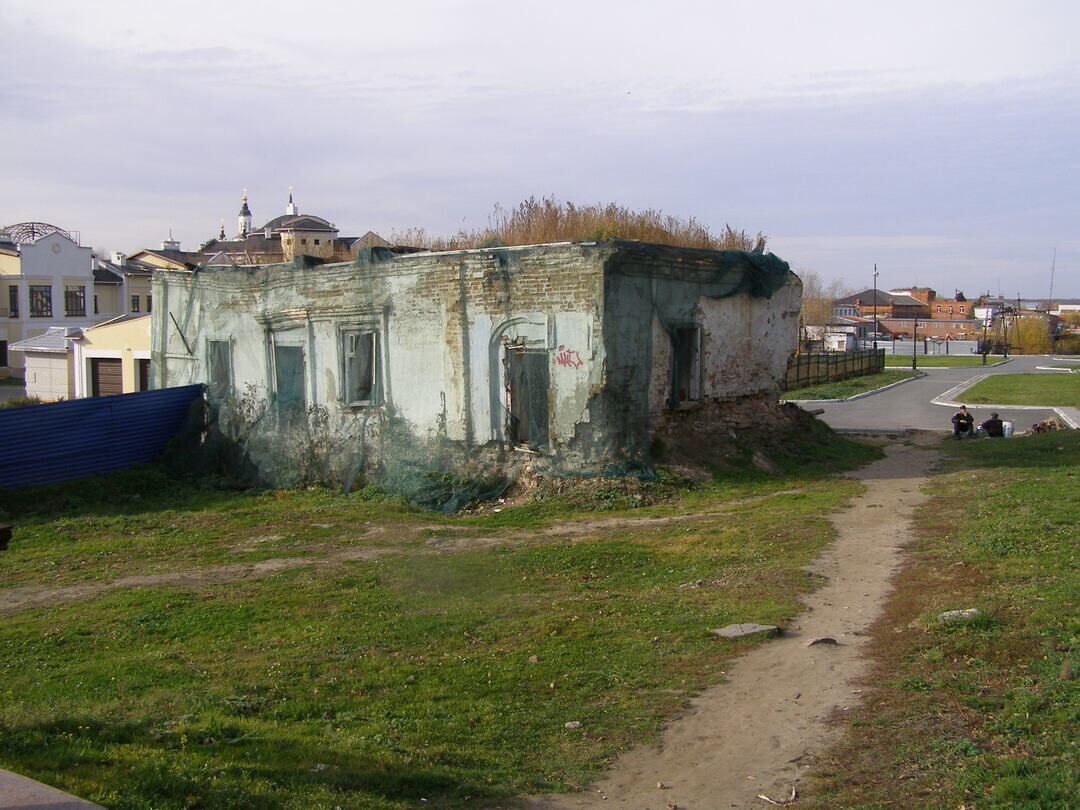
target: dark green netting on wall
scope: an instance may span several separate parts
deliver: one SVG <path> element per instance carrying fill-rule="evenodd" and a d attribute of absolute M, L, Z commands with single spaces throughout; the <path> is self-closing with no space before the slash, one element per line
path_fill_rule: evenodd
<path fill-rule="evenodd" d="M 583 362 L 603 363 L 603 373 L 592 382 L 584 409 L 591 417 L 556 432 L 552 375 L 557 369 L 555 349 L 541 336 L 506 332 L 498 355 L 490 355 L 489 391 L 437 380 L 391 377 L 388 335 L 409 325 L 395 320 L 396 288 L 379 279 L 408 271 L 411 258 L 368 250 L 351 265 L 302 266 L 298 264 L 200 269 L 185 283 L 169 283 L 168 317 L 162 319 L 174 343 L 155 343 L 178 371 L 186 367 L 179 351 L 189 353 L 195 373 L 207 373 L 219 433 L 258 483 L 287 487 L 319 482 L 350 488 L 373 483 L 431 508 L 452 510 L 480 497 L 499 494 L 522 462 L 547 475 L 578 475 L 616 470 L 650 472 L 648 387 L 656 321 L 671 341 L 673 403 L 694 398 L 702 328 L 695 324 L 702 298 L 771 297 L 792 279 L 787 263 L 770 254 L 688 249 L 629 241 L 451 252 L 415 260 L 442 285 L 429 288 L 464 313 L 464 325 L 448 326 L 445 338 L 464 359 L 477 349 L 470 327 L 481 314 L 494 325 L 519 321 L 539 311 L 525 280 L 536 286 L 538 265 L 555 279 L 571 279 L 578 271 L 595 280 L 596 299 L 543 303 L 541 319 L 562 313 L 601 318 L 598 351 Z M 405 397 L 409 385 L 437 386 L 443 396 L 442 412 L 422 415 L 411 425 L 395 406 L 391 392 Z M 319 302 L 332 301 L 334 338 L 326 337 L 327 309 L 317 330 L 304 317 L 325 272 L 348 279 Z M 491 423 L 480 433 L 447 421 L 452 415 L 487 410 Z M 455 392 L 491 397 L 487 403 L 447 401 Z M 222 310 L 228 299 L 245 301 L 246 310 Z M 222 311 L 244 326 L 223 328 Z M 296 289 L 295 305 L 280 290 Z M 242 357 L 242 374 L 232 364 Z M 427 294 L 419 286 L 408 294 Z"/>

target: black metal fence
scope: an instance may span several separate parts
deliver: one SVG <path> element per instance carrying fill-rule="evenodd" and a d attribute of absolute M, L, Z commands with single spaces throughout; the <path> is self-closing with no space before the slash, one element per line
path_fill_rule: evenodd
<path fill-rule="evenodd" d="M 804 387 L 881 372 L 884 368 L 885 349 L 880 348 L 849 352 L 835 352 L 794 355 L 789 362 L 784 384 L 784 390 L 788 391 Z"/>

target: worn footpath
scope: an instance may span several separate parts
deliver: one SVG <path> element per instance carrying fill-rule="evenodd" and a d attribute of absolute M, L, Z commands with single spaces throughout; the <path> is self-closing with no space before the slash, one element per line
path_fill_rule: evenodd
<path fill-rule="evenodd" d="M 580 794 L 539 797 L 525 802 L 527 810 L 575 810 L 604 807 L 613 810 L 715 810 L 719 808 L 756 808 L 789 802 L 798 793 L 800 780 L 830 739 L 829 717 L 860 701 L 859 679 L 869 671 L 863 648 L 867 633 L 889 593 L 891 576 L 901 562 L 901 550 L 910 541 L 913 512 L 926 499 L 920 488 L 937 455 L 931 447 L 897 443 L 887 449 L 887 457 L 851 474 L 866 484 L 866 490 L 832 519 L 839 535 L 829 551 L 809 569 L 827 579 L 826 585 L 806 598 L 806 610 L 776 639 L 768 641 L 734 662 L 726 673 L 726 681 L 693 700 L 686 712 L 667 727 L 658 745 L 633 749 L 618 760 L 601 783 Z"/>

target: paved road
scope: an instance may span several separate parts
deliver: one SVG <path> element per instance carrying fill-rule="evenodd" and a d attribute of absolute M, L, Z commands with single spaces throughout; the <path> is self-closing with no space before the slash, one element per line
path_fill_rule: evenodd
<path fill-rule="evenodd" d="M 1041 356 L 1019 356 L 994 365 L 957 368 L 925 368 L 925 376 L 860 398 L 838 402 L 800 402 L 808 410 L 824 409 L 821 419 L 834 428 L 892 430 L 909 429 L 932 430 L 951 430 L 950 419 L 958 404 L 965 402 L 962 391 L 953 390 L 969 386 L 983 375 L 1029 373 L 1064 373 L 1059 371 L 1039 370 L 1039 366 L 1054 366 L 1080 369 L 1080 362 Z M 1024 408 L 966 403 L 978 424 L 990 417 L 992 411 L 998 412 L 1003 420 L 1012 421 L 1017 432 L 1029 429 L 1032 424 L 1048 418 L 1062 419 L 1062 415 L 1051 408 Z M 1075 420 L 1080 416 L 1076 409 L 1059 409 Z"/>
<path fill-rule="evenodd" d="M 81 799 L 44 784 L 5 770 L 0 769 L 0 810 L 105 810 L 101 806 Z"/>

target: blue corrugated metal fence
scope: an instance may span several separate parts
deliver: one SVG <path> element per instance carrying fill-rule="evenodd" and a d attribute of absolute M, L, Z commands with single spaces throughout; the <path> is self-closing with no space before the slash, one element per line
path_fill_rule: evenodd
<path fill-rule="evenodd" d="M 99 397 L 53 403 L 0 409 L 0 435 L 5 436 L 6 458 L 0 466 L 0 487 L 11 488 L 69 481 L 101 472 L 111 471 L 154 460 L 184 424 L 192 401 L 202 396 L 202 384 L 120 395 Z"/>

